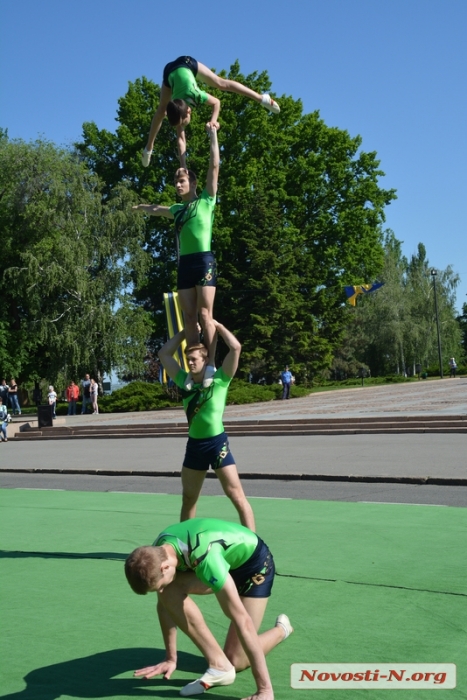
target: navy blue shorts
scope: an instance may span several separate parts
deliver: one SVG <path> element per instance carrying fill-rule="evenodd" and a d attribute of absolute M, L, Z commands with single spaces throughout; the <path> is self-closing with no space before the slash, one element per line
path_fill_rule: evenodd
<path fill-rule="evenodd" d="M 266 544 L 258 537 L 258 544 L 255 551 L 247 562 L 237 569 L 231 569 L 230 572 L 240 596 L 256 598 L 265 598 L 270 597 L 275 575 L 275 566 L 273 556 Z"/>
<path fill-rule="evenodd" d="M 216 436 L 204 439 L 200 439 L 189 437 L 187 444 L 183 466 L 187 468 L 202 471 L 207 471 L 211 465 L 214 470 L 216 469 L 235 464 L 235 460 L 230 450 L 228 437 L 225 432 Z"/>
<path fill-rule="evenodd" d="M 170 73 L 180 67 L 185 67 L 191 70 L 195 78 L 198 72 L 198 64 L 197 60 L 192 57 L 188 56 L 180 56 L 180 57 L 169 63 L 164 67 L 163 76 L 163 82 L 166 87 L 170 87 L 168 80 Z"/>
<path fill-rule="evenodd" d="M 181 255 L 178 268 L 177 281 L 177 289 L 190 289 L 199 286 L 208 286 L 217 287 L 217 269 L 216 260 L 212 252 L 204 252 Z"/>

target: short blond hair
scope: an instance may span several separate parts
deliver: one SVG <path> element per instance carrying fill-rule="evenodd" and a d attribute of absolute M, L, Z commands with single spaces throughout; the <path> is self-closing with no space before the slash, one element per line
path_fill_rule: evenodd
<path fill-rule="evenodd" d="M 140 595 L 144 595 L 156 587 L 161 575 L 162 563 L 168 559 L 167 553 L 162 547 L 148 546 L 141 546 L 133 551 L 128 557 L 125 562 L 125 574 L 129 584 L 134 592 Z"/>
<path fill-rule="evenodd" d="M 184 352 L 187 357 L 191 352 L 198 351 L 199 351 L 204 360 L 208 358 L 208 351 L 206 347 L 202 343 L 198 343 L 198 344 L 191 345 L 186 348 Z"/>

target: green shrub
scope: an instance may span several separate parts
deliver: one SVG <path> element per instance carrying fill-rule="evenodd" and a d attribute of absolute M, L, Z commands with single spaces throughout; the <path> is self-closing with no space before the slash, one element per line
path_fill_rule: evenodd
<path fill-rule="evenodd" d="M 155 410 L 179 405 L 180 401 L 170 398 L 160 383 L 148 383 L 140 381 L 135 381 L 118 390 L 114 391 L 111 395 L 99 398 L 99 411 L 105 413 L 112 412 L 112 413 Z"/>
<path fill-rule="evenodd" d="M 236 405 L 274 400 L 276 397 L 274 392 L 271 386 L 255 384 L 251 384 L 245 381 L 234 378 L 231 383 L 227 399 L 227 405 Z"/>
<path fill-rule="evenodd" d="M 238 379 L 233 379 L 230 388 L 227 401 L 227 405 L 269 401 L 281 399 L 282 395 L 282 384 L 264 385 L 254 384 Z M 292 385 L 290 393 L 291 398 L 297 398 L 311 394 L 311 389 L 306 387 Z"/>
<path fill-rule="evenodd" d="M 439 364 L 434 364 L 423 370 L 428 374 L 429 377 L 439 377 Z M 460 375 L 464 376 L 467 372 L 467 366 L 458 365 L 456 372 L 456 376 L 460 376 Z M 443 367 L 443 373 L 444 377 L 450 377 L 450 369 L 448 365 Z"/>

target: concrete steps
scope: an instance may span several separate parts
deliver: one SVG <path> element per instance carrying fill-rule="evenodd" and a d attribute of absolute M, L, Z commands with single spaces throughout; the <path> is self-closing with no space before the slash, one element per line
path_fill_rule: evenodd
<path fill-rule="evenodd" d="M 344 418 L 345 417 L 327 418 L 259 420 L 253 419 L 238 421 L 224 421 L 225 429 L 230 436 L 284 436 L 371 434 L 432 433 L 467 433 L 467 415 L 439 416 L 404 416 Z M 39 429 L 24 425 L 21 431 L 15 434 L 12 440 L 49 440 L 129 438 L 152 437 L 154 438 L 183 437 L 188 436 L 187 423 L 183 422 L 123 425 L 109 425 L 57 426 Z"/>

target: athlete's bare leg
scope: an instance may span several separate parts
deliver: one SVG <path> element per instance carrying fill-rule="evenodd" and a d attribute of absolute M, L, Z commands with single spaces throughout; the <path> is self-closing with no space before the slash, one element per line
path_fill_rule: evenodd
<path fill-rule="evenodd" d="M 216 329 L 213 323 L 213 308 L 216 291 L 216 287 L 208 286 L 196 286 L 197 300 L 197 308 L 199 315 L 201 327 L 203 328 L 204 343 L 208 350 L 208 364 L 215 367 L 216 338 L 217 340 Z"/>
<path fill-rule="evenodd" d="M 199 344 L 198 317 L 197 294 L 197 286 L 189 289 L 178 289 L 178 296 L 183 313 L 186 341 L 188 346 Z"/>
<path fill-rule="evenodd" d="M 239 640 L 234 624 L 232 623 L 229 628 L 224 647 L 224 651 L 227 657 L 235 667 L 236 671 L 241 671 L 251 666 L 248 659 Z M 256 632 L 260 628 L 269 598 L 256 598 L 240 597 L 255 626 Z M 285 634 L 284 629 L 279 625 L 277 625 L 257 636 L 264 654 L 266 655 L 285 638 Z"/>
<path fill-rule="evenodd" d="M 197 77 L 209 86 L 223 91 L 235 93 L 242 95 L 261 103 L 262 99 L 262 95 L 236 81 L 220 77 L 203 64 L 198 62 L 198 70 Z"/>
<path fill-rule="evenodd" d="M 245 495 L 237 470 L 236 465 L 229 465 L 216 469 L 216 474 L 223 488 L 224 492 L 232 502 L 238 513 L 241 524 L 255 532 L 255 521 L 252 508 Z"/>
<path fill-rule="evenodd" d="M 196 517 L 196 506 L 204 481 L 206 475 L 206 471 L 204 471 L 182 467 L 181 477 L 182 483 L 182 505 L 180 517 L 180 521 L 184 521 Z"/>
<path fill-rule="evenodd" d="M 254 100 L 270 111 L 276 114 L 280 112 L 280 107 L 267 93 L 262 95 L 242 84 L 233 80 L 222 78 L 217 75 L 203 64 L 198 63 L 198 72 L 197 77 L 204 82 L 210 87 L 216 88 L 222 91 L 230 92 L 239 94 Z"/>

